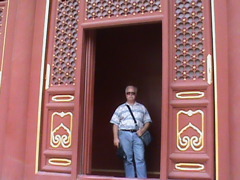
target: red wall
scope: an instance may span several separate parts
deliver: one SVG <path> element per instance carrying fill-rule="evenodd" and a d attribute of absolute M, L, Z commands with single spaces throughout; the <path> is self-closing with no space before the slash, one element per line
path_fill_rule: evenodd
<path fill-rule="evenodd" d="M 229 121 L 228 123 L 229 115 L 229 111 L 228 107 L 229 99 L 228 93 L 229 89 L 227 85 L 228 85 L 229 76 L 228 75 L 228 55 L 226 50 L 228 42 L 227 29 L 227 5 L 225 0 L 220 0 L 222 1 L 215 2 L 215 8 L 216 30 L 216 53 L 217 69 L 216 67 L 217 73 L 217 86 L 215 83 L 215 88 L 217 88 L 217 94 L 218 92 L 217 100 L 218 98 L 218 103 L 216 107 L 218 111 L 218 116 L 216 116 L 217 120 L 216 126 L 218 126 L 218 131 L 216 135 L 216 152 L 215 157 L 219 164 L 215 166 L 217 174 L 216 179 L 222 180 L 229 179 L 229 143 L 228 145 L 229 139 Z"/>
<path fill-rule="evenodd" d="M 217 106 L 218 114 L 218 137 L 215 143 L 218 148 L 216 150 L 217 154 L 215 156 L 217 164 L 216 167 L 218 174 L 217 179 L 222 180 L 228 179 L 234 180 L 238 180 L 240 175 L 240 165 L 239 167 L 240 159 L 239 153 L 240 149 L 240 136 L 239 117 L 240 97 L 239 93 L 240 85 L 239 76 L 238 72 L 239 72 L 240 63 L 239 59 L 240 53 L 239 46 L 240 48 L 240 19 L 239 10 L 240 2 L 233 0 L 223 0 L 219 1 L 215 1 L 216 34 L 217 78 L 218 102 Z"/>
<path fill-rule="evenodd" d="M 239 75 L 240 63 L 239 59 L 240 55 L 240 17 L 239 13 L 240 1 L 230 0 L 227 1 L 228 7 L 228 25 L 227 23 L 228 31 L 228 48 L 225 49 L 228 51 L 229 71 L 229 109 L 230 131 L 230 166 L 231 180 L 238 180 L 240 176 L 240 158 L 239 154 L 240 150 L 240 123 L 239 119 L 240 115 L 239 111 L 240 103 L 240 80 Z"/>
<path fill-rule="evenodd" d="M 30 78 L 30 66 L 32 59 L 32 47 L 35 9 L 36 1 L 28 0 L 23 1 L 13 0 L 10 3 L 6 43 L 5 50 L 3 79 L 1 91 L 1 112 L 1 122 L 3 130 L 0 135 L 1 141 L 1 152 L 1 177 L 4 179 L 23 179 L 25 166 L 26 134 L 27 130 L 26 127 L 27 123 L 28 103 Z"/>

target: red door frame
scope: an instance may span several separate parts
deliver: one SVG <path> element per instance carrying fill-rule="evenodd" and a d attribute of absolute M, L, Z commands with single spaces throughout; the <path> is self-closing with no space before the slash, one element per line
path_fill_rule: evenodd
<path fill-rule="evenodd" d="M 167 115 L 168 111 L 167 109 L 168 101 L 167 97 L 168 89 L 168 44 L 168 30 L 167 21 L 162 13 L 158 15 L 142 17 L 138 17 L 126 19 L 119 20 L 117 19 L 105 21 L 88 22 L 84 22 L 83 15 L 81 21 L 79 22 L 83 22 L 81 26 L 83 32 L 93 30 L 99 28 L 103 28 L 107 27 L 107 28 L 119 26 L 139 24 L 146 23 L 162 22 L 163 27 L 165 23 L 165 29 L 163 28 L 162 36 L 163 38 L 162 42 L 163 52 L 163 73 L 162 71 L 163 76 L 162 80 L 163 85 L 162 94 L 164 94 L 162 102 L 162 122 L 167 122 Z M 160 178 L 165 180 L 163 171 L 167 170 L 165 165 L 163 165 L 165 158 L 167 163 L 167 158 L 166 154 L 164 155 L 167 151 L 167 146 L 163 143 L 167 143 L 167 135 L 165 132 L 161 132 L 161 138 L 162 149 L 166 149 L 165 151 L 161 150 L 161 168 L 160 173 L 162 177 Z M 102 176 L 102 177 L 97 176 L 85 175 L 89 173 L 91 169 L 89 162 L 86 162 L 81 169 L 84 175 L 80 175 L 77 177 L 80 179 L 95 179 L 95 178 L 104 180 L 107 179 L 118 179 L 120 178 L 106 177 Z M 92 126 L 91 127 L 92 122 L 91 117 L 91 112 L 84 112 L 80 119 L 86 119 L 85 115 L 90 113 L 90 120 L 88 116 L 88 121 L 86 121 L 84 127 L 90 130 Z M 91 151 L 91 147 L 90 143 L 89 147 L 85 147 L 84 154 L 89 161 L 91 158 L 89 155 Z M 83 55 L 81 61 L 83 65 L 87 61 L 85 57 L 89 59 L 94 58 L 87 52 L 85 52 L 90 55 Z M 92 107 L 94 102 L 85 102 L 87 103 L 85 106 L 83 101 L 80 107 Z M 83 90 L 85 86 L 86 81 L 82 81 L 81 85 L 79 85 L 83 88 L 79 91 L 83 94 L 87 94 Z M 168 14 L 167 7 L 167 1 L 162 3 L 162 9 L 166 9 L 165 13 Z M 90 71 L 89 66 L 84 66 L 89 68 L 85 69 L 83 67 L 81 71 L 88 72 Z M 90 142 L 91 142 L 91 136 L 87 135 L 86 142 Z M 80 75 L 84 78 L 90 74 L 85 74 L 80 72 Z M 167 126 L 166 125 L 162 123 L 162 129 L 168 129 L 163 127 Z M 84 32 L 80 39 L 84 39 Z M 87 37 L 94 38 L 93 34 Z M 92 95 L 87 99 L 92 100 Z M 89 78 L 91 79 L 94 77 L 87 77 L 89 83 Z M 84 5 L 81 10 L 84 11 Z M 87 50 L 84 47 L 83 49 Z M 94 68 L 91 70 L 94 71 Z M 91 84 L 93 84 L 91 80 Z M 84 97 L 84 101 L 86 100 Z M 89 90 L 86 91 L 90 92 Z M 80 96 L 83 97 L 84 95 Z M 167 171 L 166 176 L 167 178 Z M 90 50 L 91 52 L 91 47 Z"/>

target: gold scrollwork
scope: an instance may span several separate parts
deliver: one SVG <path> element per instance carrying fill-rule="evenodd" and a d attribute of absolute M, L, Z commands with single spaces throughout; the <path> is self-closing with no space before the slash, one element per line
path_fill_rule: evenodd
<path fill-rule="evenodd" d="M 52 147 L 56 148 L 60 146 L 61 145 L 65 148 L 69 148 L 71 146 L 72 130 L 72 124 L 73 114 L 71 112 L 63 113 L 65 112 L 57 113 L 59 112 L 55 112 L 52 114 L 51 123 L 51 138 L 50 143 Z M 69 128 L 65 125 L 62 122 L 60 125 L 53 129 L 54 119 L 55 116 L 60 116 L 62 118 L 66 116 L 69 115 L 70 117 L 70 123 Z M 66 134 L 60 135 L 62 134 L 56 134 L 58 133 L 60 129 L 61 129 L 65 130 Z"/>
<path fill-rule="evenodd" d="M 177 146 L 180 151 L 186 151 L 191 145 L 191 148 L 195 151 L 200 151 L 204 146 L 204 112 L 200 110 L 194 111 L 191 110 L 187 111 L 182 111 L 182 110 L 177 113 Z M 201 116 L 201 130 L 197 127 L 191 123 L 189 123 L 184 127 L 180 130 L 179 129 L 179 118 L 180 114 L 185 114 L 189 116 L 192 116 L 198 114 L 198 112 Z M 186 135 L 182 137 L 181 135 L 188 129 L 193 129 L 196 133 L 197 131 L 198 136 L 195 135 L 195 136 L 190 137 Z"/>
<path fill-rule="evenodd" d="M 49 164 L 59 166 L 67 166 L 71 165 L 71 160 L 67 159 L 57 158 L 52 158 L 48 160 Z"/>
<path fill-rule="evenodd" d="M 70 95 L 56 95 L 52 97 L 52 101 L 57 102 L 69 102 L 73 100 L 74 100 L 74 96 Z"/>
<path fill-rule="evenodd" d="M 198 91 L 186 91 L 184 92 L 180 92 L 176 93 L 176 97 L 180 99 L 196 99 L 204 97 L 204 92 Z"/>
<path fill-rule="evenodd" d="M 176 169 L 182 171 L 199 171 L 204 170 L 205 166 L 203 164 L 197 163 L 176 163 L 175 166 Z"/>

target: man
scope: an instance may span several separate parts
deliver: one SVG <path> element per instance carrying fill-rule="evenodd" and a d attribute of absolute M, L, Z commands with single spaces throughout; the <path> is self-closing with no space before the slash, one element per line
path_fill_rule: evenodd
<path fill-rule="evenodd" d="M 113 123 L 113 128 L 114 144 L 117 148 L 121 145 L 126 155 L 126 158 L 124 164 L 125 172 L 125 176 L 129 178 L 134 178 L 136 174 L 138 178 L 147 178 L 147 174 L 145 158 L 145 148 L 143 142 L 140 138 L 149 127 L 152 121 L 148 112 L 144 105 L 137 102 L 136 101 L 137 92 L 137 88 L 133 86 L 127 86 L 125 90 L 125 94 L 126 96 L 127 102 L 119 106 L 115 111 L 111 119 L 110 123 Z M 137 122 L 137 126 L 127 106 L 125 105 L 129 105 Z"/>

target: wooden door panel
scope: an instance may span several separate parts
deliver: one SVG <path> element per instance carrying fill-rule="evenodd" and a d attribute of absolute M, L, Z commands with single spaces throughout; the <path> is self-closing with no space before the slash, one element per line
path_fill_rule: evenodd
<path fill-rule="evenodd" d="M 170 44 L 171 54 L 170 79 L 169 120 L 169 157 L 168 174 L 169 178 L 187 178 L 214 179 L 214 154 L 214 131 L 213 100 L 213 94 L 211 58 L 212 51 L 211 46 L 210 5 L 210 1 L 199 0 L 183 1 L 173 0 L 170 4 L 171 19 L 172 39 Z"/>
<path fill-rule="evenodd" d="M 42 108 L 42 121 L 40 134 L 41 137 L 40 142 L 41 142 L 39 158 L 39 166 L 37 170 L 53 172 L 58 172 L 71 173 L 72 167 L 73 145 L 72 147 L 73 135 L 74 114 L 75 90 L 75 77 L 77 54 L 77 47 L 78 19 L 79 0 L 74 0 L 72 1 L 51 1 L 50 19 L 49 28 L 46 65 L 46 76 L 45 89 L 43 90 L 44 98 Z"/>

